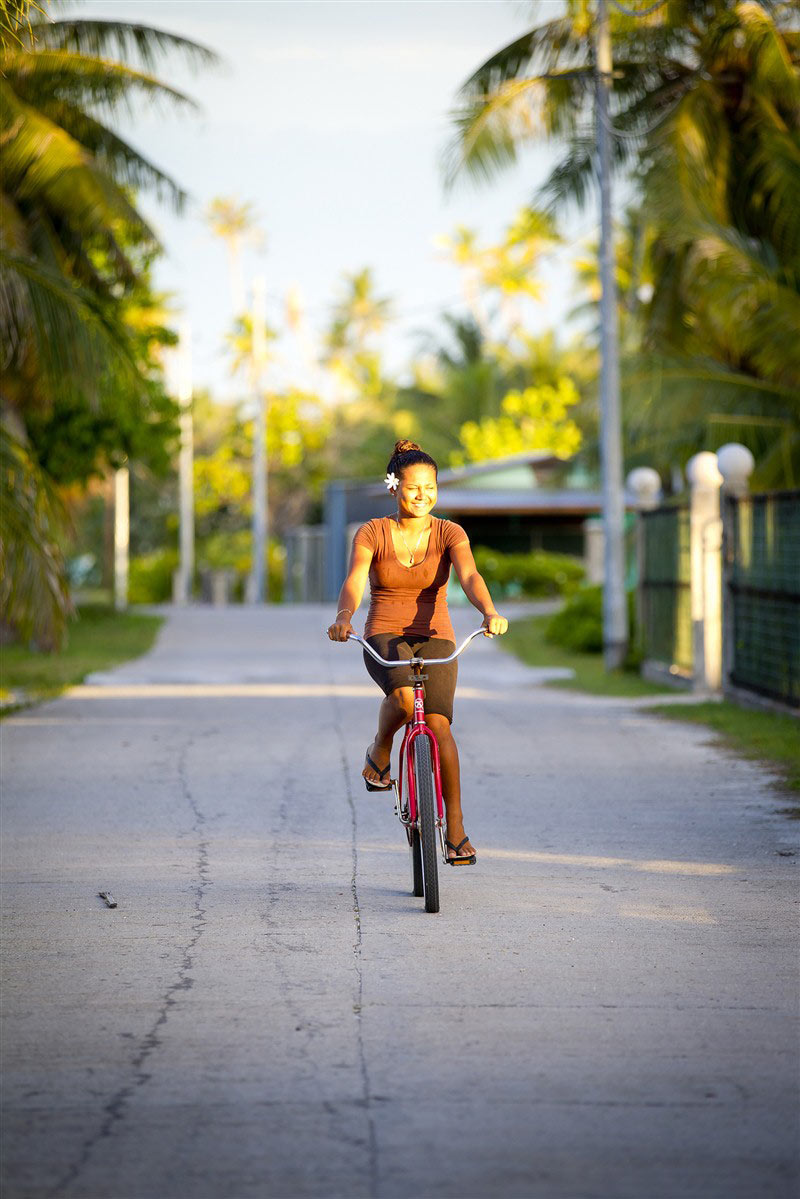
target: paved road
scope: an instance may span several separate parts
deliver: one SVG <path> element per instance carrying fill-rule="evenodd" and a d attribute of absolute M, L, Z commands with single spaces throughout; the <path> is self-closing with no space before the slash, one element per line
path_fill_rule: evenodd
<path fill-rule="evenodd" d="M 455 719 L 465 765 L 467 826 L 480 852 L 479 865 L 444 875 L 442 914 L 430 917 L 410 895 L 407 853 L 383 797 L 367 796 L 358 777 L 374 716 L 375 694 L 355 651 L 321 638 L 327 611 L 190 610 L 172 615 L 153 653 L 71 695 L 3 722 L 5 865 L 5 1198 L 181 1199 L 517 1197 L 547 1199 L 788 1199 L 796 1194 L 797 1000 L 795 826 L 775 810 L 785 806 L 765 769 L 710 747 L 703 731 L 660 720 L 636 706 L 549 690 L 494 645 L 479 641 L 465 657 Z M 103 888 L 119 898 L 113 912 L 94 896 Z"/>

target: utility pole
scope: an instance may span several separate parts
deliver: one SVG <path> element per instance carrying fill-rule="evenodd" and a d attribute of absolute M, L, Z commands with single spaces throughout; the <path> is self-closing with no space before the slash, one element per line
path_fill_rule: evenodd
<path fill-rule="evenodd" d="M 268 530 L 267 467 L 266 425 L 267 421 L 267 407 L 264 386 L 264 367 L 266 360 L 266 282 L 264 276 L 257 276 L 253 283 L 252 336 L 253 377 L 255 396 L 254 436 L 253 441 L 253 466 L 252 565 L 249 589 L 251 602 L 262 603 L 269 599 L 265 563 Z"/>
<path fill-rule="evenodd" d="M 603 631 L 604 662 L 606 670 L 620 669 L 625 657 L 629 638 L 625 586 L 624 505 L 619 384 L 618 323 L 612 215 L 611 177 L 611 136 L 608 99 L 612 84 L 612 47 L 608 19 L 607 0 L 597 0 L 596 23 L 596 92 L 595 115 L 600 195 L 601 359 L 600 406 L 604 546 Z"/>
<path fill-rule="evenodd" d="M 127 464 L 115 470 L 114 475 L 114 606 L 116 611 L 125 611 L 128 606 L 130 511 L 129 496 L 129 468 Z"/>
<path fill-rule="evenodd" d="M 190 602 L 192 597 L 194 573 L 194 515 L 193 442 L 191 329 L 187 320 L 180 324 L 177 360 L 177 395 L 180 407 L 179 498 L 179 568 L 174 597 L 176 604 L 186 604 Z"/>

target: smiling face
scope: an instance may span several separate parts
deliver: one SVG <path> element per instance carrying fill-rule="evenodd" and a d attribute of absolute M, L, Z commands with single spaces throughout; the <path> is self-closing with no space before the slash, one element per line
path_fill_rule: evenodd
<path fill-rule="evenodd" d="M 438 493 L 436 473 L 433 467 L 425 464 L 417 464 L 405 468 L 401 473 L 399 486 L 397 491 L 398 509 L 399 516 L 416 517 L 426 517 L 436 504 Z"/>

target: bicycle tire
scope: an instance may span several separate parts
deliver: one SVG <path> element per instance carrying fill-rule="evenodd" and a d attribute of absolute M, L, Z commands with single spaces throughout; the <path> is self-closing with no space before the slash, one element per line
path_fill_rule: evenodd
<path fill-rule="evenodd" d="M 417 737 L 414 743 L 414 763 L 415 789 L 421 846 L 422 872 L 426 913 L 437 913 L 440 907 L 439 894 L 437 835 L 435 820 L 435 804 L 430 747 L 427 736 L 423 735 Z"/>

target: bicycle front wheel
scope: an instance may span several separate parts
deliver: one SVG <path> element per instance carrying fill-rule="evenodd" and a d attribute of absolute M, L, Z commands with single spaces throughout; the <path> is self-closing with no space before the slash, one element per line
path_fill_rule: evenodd
<path fill-rule="evenodd" d="M 417 737 L 414 743 L 414 769 L 415 787 L 422 865 L 422 876 L 426 911 L 432 913 L 439 912 L 439 892 L 437 838 L 434 791 L 430 746 L 427 736 L 423 735 Z"/>

